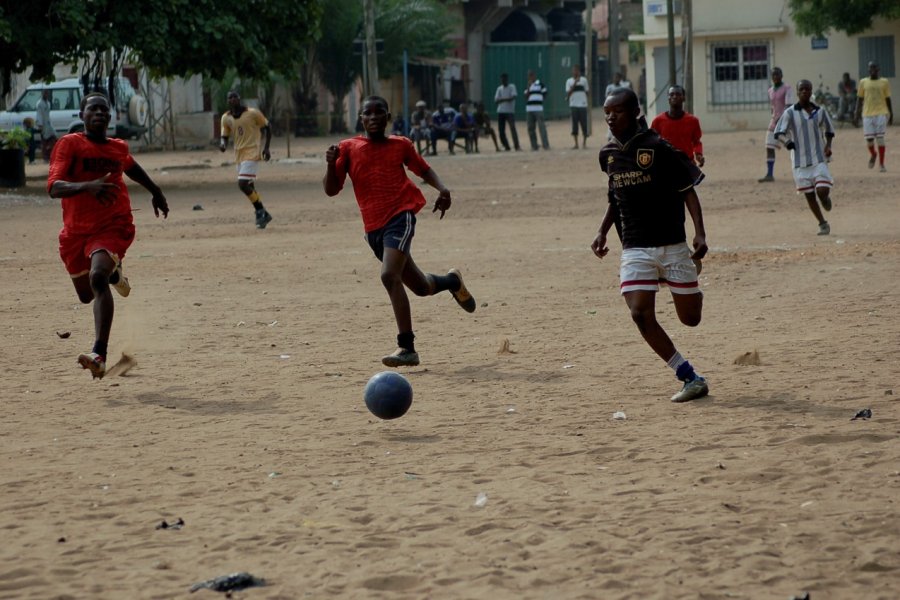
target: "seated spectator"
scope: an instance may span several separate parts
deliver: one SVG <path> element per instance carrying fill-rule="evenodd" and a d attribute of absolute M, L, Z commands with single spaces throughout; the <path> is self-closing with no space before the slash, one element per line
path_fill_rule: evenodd
<path fill-rule="evenodd" d="M 491 122 L 488 114 L 485 110 L 483 102 L 478 102 L 474 104 L 473 116 L 476 126 L 474 140 L 475 153 L 479 152 L 478 143 L 478 138 L 482 135 L 489 135 L 493 141 L 496 151 L 500 152 L 500 147 L 498 143 L 497 137 L 495 132 L 491 125 Z"/>
<path fill-rule="evenodd" d="M 423 100 L 416 102 L 415 109 L 410 118 L 411 126 L 409 137 L 416 145 L 417 150 L 420 154 L 424 154 L 422 144 L 424 142 L 425 151 L 427 151 L 431 142 L 431 115 L 427 110 L 427 103 Z"/>
<path fill-rule="evenodd" d="M 473 151 L 475 146 L 476 130 L 476 126 L 474 116 L 468 112 L 468 105 L 464 103 L 459 106 L 459 112 L 454 120 L 454 126 L 458 140 L 461 136 L 464 140 L 465 146 L 465 152 L 469 153 Z"/>
<path fill-rule="evenodd" d="M 399 115 L 394 118 L 392 125 L 391 131 L 391 135 L 404 136 L 406 135 L 406 129 L 405 120 L 402 115 Z"/>
<path fill-rule="evenodd" d="M 445 107 L 443 103 L 439 103 L 437 109 L 433 112 L 432 117 L 431 138 L 432 148 L 431 155 L 437 155 L 437 139 L 448 139 L 449 151 L 451 155 L 455 154 L 454 148 L 456 136 L 456 132 L 454 127 L 454 123 L 457 113 L 452 107 L 447 106 Z"/>

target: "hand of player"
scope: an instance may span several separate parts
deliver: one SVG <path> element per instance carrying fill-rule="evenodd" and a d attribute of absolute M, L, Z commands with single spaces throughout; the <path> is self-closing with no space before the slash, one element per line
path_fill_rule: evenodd
<path fill-rule="evenodd" d="M 450 191 L 446 188 L 440 192 L 438 198 L 435 202 L 433 213 L 439 210 L 441 211 L 440 218 L 441 220 L 443 218 L 446 211 L 450 208 L 451 204 L 451 198 Z"/>
<path fill-rule="evenodd" d="M 166 218 L 169 212 L 169 208 L 165 196 L 160 192 L 153 195 L 151 199 L 151 203 L 154 210 L 155 216 L 158 217 L 161 211 L 163 213 L 163 217 Z"/>
<path fill-rule="evenodd" d="M 703 167 L 705 163 L 705 159 L 704 155 L 697 153 L 699 154 L 695 154 L 695 159 L 698 167 Z"/>
<path fill-rule="evenodd" d="M 788 140 L 785 144 L 785 148 L 789 150 L 794 150 L 796 146 L 793 140 Z"/>
<path fill-rule="evenodd" d="M 264 149 L 262 153 L 262 156 L 265 161 L 269 161 L 271 158 L 271 154 L 269 150 L 270 149 Z"/>
<path fill-rule="evenodd" d="M 599 231 L 591 245 L 591 249 L 597 257 L 601 259 L 607 255 L 610 249 L 606 246 L 607 236 Z"/>
<path fill-rule="evenodd" d="M 112 174 L 109 173 L 97 179 L 88 181 L 82 184 L 82 190 L 91 194 L 99 200 L 101 204 L 105 206 L 113 201 L 116 185 L 107 181 Z"/>
<path fill-rule="evenodd" d="M 220 151 L 224 153 L 226 151 L 227 145 L 225 141 L 223 140 L 221 140 L 219 144 L 219 147 Z"/>
<path fill-rule="evenodd" d="M 705 236 L 701 235 L 695 235 L 693 242 L 694 251 L 690 258 L 694 259 L 699 260 L 705 257 L 708 251 L 708 247 L 707 245 Z"/>
<path fill-rule="evenodd" d="M 832 150 L 830 147 L 826 146 L 823 152 L 825 157 L 830 158 L 832 155 Z"/>
<path fill-rule="evenodd" d="M 340 151 L 338 145 L 331 145 L 326 152 L 325 158 L 327 163 L 333 165 L 340 156 Z"/>

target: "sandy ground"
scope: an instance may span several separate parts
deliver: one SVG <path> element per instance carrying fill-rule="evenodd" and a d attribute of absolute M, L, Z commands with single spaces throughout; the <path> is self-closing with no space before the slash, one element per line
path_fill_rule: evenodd
<path fill-rule="evenodd" d="M 606 181 L 595 160 L 603 135 L 590 137 L 589 150 L 571 150 L 566 122 L 553 122 L 550 152 L 497 153 L 483 141 L 480 155 L 438 156 L 430 161 L 453 192 L 454 206 L 441 222 L 426 209 L 421 214 L 412 254 L 426 271 L 460 268 L 479 305 L 473 316 L 460 310 L 449 295 L 411 299 L 422 366 L 403 371 L 416 390 L 411 412 L 396 421 L 381 421 L 366 411 L 361 390 L 396 343 L 394 321 L 349 188 L 332 200 L 321 191 L 324 151 L 335 138 L 291 141 L 291 160 L 281 139 L 274 143 L 275 160 L 262 168 L 258 188 L 275 219 L 266 231 L 254 230 L 250 208 L 234 184 L 232 155 L 206 151 L 137 155 L 170 198 L 169 220 L 154 219 L 145 190 L 132 188 L 138 236 L 125 261 L 134 293 L 117 302 L 110 357 L 131 352 L 139 364 L 124 376 L 94 381 L 74 363 L 94 337 L 90 307 L 80 306 L 56 253 L 59 206 L 43 192 L 44 166 L 30 167 L 28 188 L 0 194 L 0 275 L 5 283 L 0 318 L 0 355 L 6 365 L 0 426 L 0 598 L 220 598 L 214 591 L 187 592 L 192 584 L 239 570 L 267 579 L 269 585 L 236 593 L 235 598 L 568 598 L 650 599 L 787 598 L 808 590 L 813 599 L 896 599 L 900 588 L 900 380 L 900 240 L 900 138 L 889 132 L 888 174 L 868 170 L 860 130 L 840 130 L 835 146 L 832 236 L 820 237 L 803 199 L 795 194 L 786 155 L 780 152 L 774 185 L 755 182 L 764 171 L 763 132 L 706 134 L 707 178 L 700 189 L 711 250 L 700 281 L 706 295 L 704 321 L 692 330 L 678 323 L 667 291 L 660 295 L 657 311 L 679 348 L 711 382 L 711 396 L 682 406 L 668 402 L 679 383 L 640 338 L 618 293 L 618 243 L 602 262 L 588 250 L 604 208 Z M 755 350 L 760 364 L 735 365 L 735 358 Z M 872 420 L 850 420 L 862 408 L 872 409 Z M 181 517 L 182 529 L 156 529 Z"/>

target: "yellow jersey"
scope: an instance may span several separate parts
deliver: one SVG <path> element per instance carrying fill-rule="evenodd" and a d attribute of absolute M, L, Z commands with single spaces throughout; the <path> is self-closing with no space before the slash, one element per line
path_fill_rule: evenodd
<path fill-rule="evenodd" d="M 886 99 L 890 97 L 890 87 L 888 81 L 884 78 L 879 78 L 874 80 L 867 77 L 861 80 L 858 87 L 858 98 L 863 100 L 863 109 L 862 116 L 869 117 L 881 115 L 888 115 L 890 112 L 887 105 Z"/>
<path fill-rule="evenodd" d="M 230 111 L 224 113 L 221 119 L 221 136 L 226 137 L 233 137 L 237 163 L 245 161 L 262 161 L 261 150 L 261 129 L 268 125 L 268 120 L 259 110 L 249 107 L 238 117 L 234 117 Z"/>

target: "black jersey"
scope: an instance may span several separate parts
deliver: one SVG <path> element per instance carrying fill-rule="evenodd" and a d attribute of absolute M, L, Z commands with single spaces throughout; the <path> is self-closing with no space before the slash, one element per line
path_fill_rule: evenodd
<path fill-rule="evenodd" d="M 600 150 L 599 159 L 601 168 L 609 177 L 609 200 L 615 210 L 623 248 L 658 247 L 686 241 L 684 196 L 702 177 L 702 172 L 682 153 L 674 148 L 651 129 L 641 131 L 623 145 L 614 139 Z"/>

